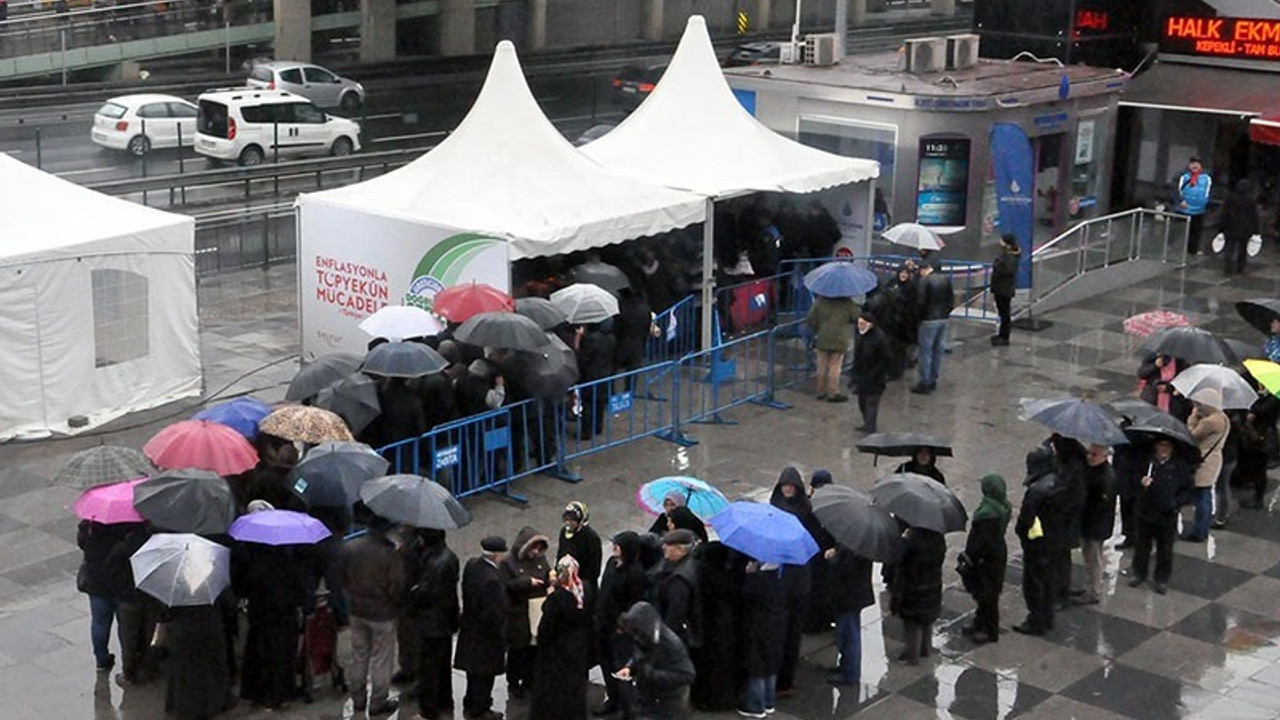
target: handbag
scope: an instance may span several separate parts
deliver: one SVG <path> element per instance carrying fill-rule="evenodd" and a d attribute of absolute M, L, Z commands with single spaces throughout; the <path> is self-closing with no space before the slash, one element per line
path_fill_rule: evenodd
<path fill-rule="evenodd" d="M 961 552 L 957 558 L 957 565 L 956 569 L 965 590 L 971 594 L 977 593 L 977 570 L 976 565 L 973 561 L 965 552 Z"/>
<path fill-rule="evenodd" d="M 537 633 L 542 617 L 543 605 L 547 597 L 543 596 L 542 597 L 532 598 L 528 601 L 528 614 L 532 645 L 537 645 Z"/>

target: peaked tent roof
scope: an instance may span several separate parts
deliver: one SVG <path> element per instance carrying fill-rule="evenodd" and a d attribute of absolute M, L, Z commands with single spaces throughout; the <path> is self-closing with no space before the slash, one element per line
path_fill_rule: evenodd
<path fill-rule="evenodd" d="M 403 168 L 359 184 L 301 196 L 300 203 L 315 202 L 361 209 L 387 216 L 496 235 L 509 241 L 511 259 L 551 255 L 606 245 L 687 226 L 705 219 L 706 203 L 703 197 L 655 185 L 612 171 L 583 155 L 560 134 L 539 108 L 523 75 L 514 47 L 508 40 L 498 43 L 486 81 L 469 113 L 451 135 L 433 149 Z"/>
<path fill-rule="evenodd" d="M 741 106 L 722 74 L 703 17 L 692 15 L 669 66 L 653 92 L 622 124 L 602 137 L 582 147 L 582 152 L 608 166 L 651 182 L 716 197 L 746 191 L 810 192 L 879 176 L 879 165 L 875 161 L 840 156 L 805 146 L 767 128 Z"/>

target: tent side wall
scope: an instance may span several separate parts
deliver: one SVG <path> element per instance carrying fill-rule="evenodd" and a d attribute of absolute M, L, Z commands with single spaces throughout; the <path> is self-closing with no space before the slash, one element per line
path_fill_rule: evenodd
<path fill-rule="evenodd" d="M 386 305 L 415 305 L 429 310 L 436 292 L 449 286 L 475 280 L 509 292 L 510 278 L 507 241 L 498 238 L 332 203 L 304 194 L 298 199 L 298 268 L 300 344 L 304 361 L 337 351 L 363 354 L 370 338 L 357 328 L 361 320 Z"/>

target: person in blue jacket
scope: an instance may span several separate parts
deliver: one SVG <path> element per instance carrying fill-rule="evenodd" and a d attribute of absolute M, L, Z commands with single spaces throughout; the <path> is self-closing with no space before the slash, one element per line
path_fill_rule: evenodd
<path fill-rule="evenodd" d="M 1204 171 L 1200 158 L 1190 157 L 1187 170 L 1179 176 L 1177 183 L 1178 203 L 1177 207 L 1180 212 L 1189 216 L 1189 231 L 1187 249 L 1188 255 L 1198 255 L 1200 237 L 1202 232 L 1204 216 L 1209 201 L 1212 188 L 1212 180 L 1210 175 Z"/>

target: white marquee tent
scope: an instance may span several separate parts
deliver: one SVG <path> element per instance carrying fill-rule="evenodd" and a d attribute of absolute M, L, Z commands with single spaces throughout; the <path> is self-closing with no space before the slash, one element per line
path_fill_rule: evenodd
<path fill-rule="evenodd" d="M 512 43 L 499 42 L 483 88 L 462 123 L 439 145 L 404 168 L 358 184 L 300 196 L 298 203 L 301 335 L 305 357 L 341 349 L 360 350 L 368 338 L 355 330 L 359 320 L 384 304 L 428 304 L 439 287 L 474 280 L 505 288 L 509 285 L 509 260 L 561 254 L 615 243 L 699 223 L 705 218 L 705 198 L 652 184 L 606 169 L 574 148 L 541 112 L 526 82 Z"/>
<path fill-rule="evenodd" d="M 201 372 L 194 262 L 194 220 L 97 193 L 41 171 L 0 153 L 0 213 L 5 225 L 0 252 L 0 389 L 0 438 L 36 437 L 82 431 L 131 411 L 149 408 L 201 392 Z M 68 419 L 82 415 L 88 424 L 71 428 Z"/>

